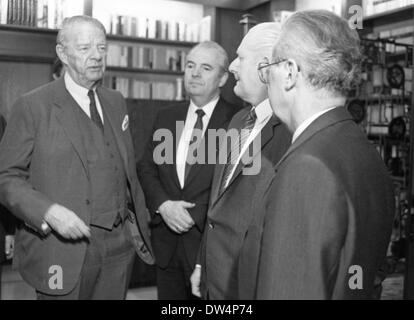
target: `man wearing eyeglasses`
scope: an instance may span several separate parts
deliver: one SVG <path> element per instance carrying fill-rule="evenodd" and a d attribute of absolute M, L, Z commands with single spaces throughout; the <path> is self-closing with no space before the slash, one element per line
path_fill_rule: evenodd
<path fill-rule="evenodd" d="M 304 11 L 292 15 L 283 26 L 280 37 L 275 43 L 272 58 L 261 70 L 261 77 L 268 85 L 269 97 L 273 111 L 288 127 L 293 134 L 291 147 L 271 173 L 272 177 L 268 186 L 259 192 L 264 196 L 259 200 L 265 208 L 264 228 L 258 253 L 247 253 L 244 260 L 260 255 L 256 299 L 369 299 L 372 295 L 375 276 L 385 258 L 391 230 L 394 205 L 392 185 L 382 159 L 344 107 L 347 93 L 353 86 L 358 75 L 361 56 L 357 31 L 349 29 L 347 21 L 327 11 Z M 251 272 L 256 272 L 255 267 L 250 267 Z"/>
<path fill-rule="evenodd" d="M 256 282 L 256 272 L 247 272 L 241 267 L 247 263 L 254 269 L 257 264 L 259 256 L 253 256 L 259 251 L 262 215 L 258 209 L 260 204 L 256 202 L 257 192 L 266 181 L 273 167 L 287 150 L 291 137 L 286 127 L 273 115 L 267 95 L 266 86 L 261 80 L 260 71 L 264 59 L 270 57 L 272 46 L 279 34 L 280 25 L 275 23 L 263 23 L 252 28 L 242 41 L 237 52 L 238 57 L 232 62 L 229 69 L 233 74 L 237 82 L 233 92 L 251 105 L 235 115 L 230 124 L 229 131 L 236 130 L 240 133 L 238 145 L 233 145 L 226 150 L 227 162 L 218 164 L 215 171 L 206 228 L 197 266 L 192 276 L 193 293 L 209 299 L 253 299 Z M 246 251 L 254 253 L 248 262 L 241 258 Z M 247 169 L 260 163 L 258 171 L 251 173 Z M 251 154 L 246 159 L 245 154 Z"/>

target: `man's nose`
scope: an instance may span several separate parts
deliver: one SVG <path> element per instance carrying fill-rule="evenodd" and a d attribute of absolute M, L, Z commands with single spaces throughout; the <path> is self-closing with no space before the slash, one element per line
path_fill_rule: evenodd
<path fill-rule="evenodd" d="M 233 60 L 229 67 L 229 72 L 231 73 L 235 73 L 238 65 L 238 58 L 237 58 Z"/>
<path fill-rule="evenodd" d="M 192 70 L 192 77 L 199 77 L 201 74 L 201 68 L 196 66 L 196 68 L 195 66 Z"/>
<path fill-rule="evenodd" d="M 98 48 L 96 47 L 92 49 L 91 57 L 99 61 L 101 61 L 102 60 L 104 56 L 104 52 L 103 52 Z"/>

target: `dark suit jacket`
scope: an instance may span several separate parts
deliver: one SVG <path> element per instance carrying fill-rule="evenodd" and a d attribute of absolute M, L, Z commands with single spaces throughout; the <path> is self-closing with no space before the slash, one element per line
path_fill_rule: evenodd
<path fill-rule="evenodd" d="M 204 227 L 214 169 L 214 164 L 197 164 L 193 165 L 185 184 L 184 189 L 181 188 L 176 170 L 176 149 L 180 140 L 181 132 L 177 134 L 176 121 L 185 122 L 189 106 L 189 104 L 170 107 L 163 110 L 158 114 L 154 127 L 154 132 L 160 129 L 166 129 L 173 134 L 172 144 L 174 149 L 170 164 L 157 165 L 153 159 L 154 150 L 161 143 L 153 140 L 153 133 L 151 136 L 145 153 L 139 164 L 138 173 L 145 193 L 147 205 L 152 215 L 152 242 L 156 258 L 157 265 L 163 268 L 167 267 L 176 247 L 178 239 L 182 238 L 189 264 L 194 265 Z M 188 210 L 196 224 L 190 231 L 182 235 L 177 234 L 167 227 L 161 216 L 155 213 L 161 204 L 168 200 L 177 201 L 185 201 L 196 204 L 195 208 Z M 229 104 L 222 99 L 220 99 L 213 112 L 207 129 L 227 129 L 228 124 L 234 114 L 237 110 L 235 106 Z M 205 146 L 208 147 L 208 131 L 206 131 L 205 140 Z M 208 154 L 206 150 L 206 160 Z M 217 152 L 218 147 L 214 150 Z"/>
<path fill-rule="evenodd" d="M 4 207 L 0 204 L 0 263 L 6 260 L 5 252 L 4 247 L 5 249 L 5 239 L 6 235 L 10 235 L 14 234 L 14 228 L 16 223 L 13 218 L 9 211 Z M 4 132 L 6 128 L 6 122 L 3 116 L 0 114 L 0 140 L 2 139 Z"/>
<path fill-rule="evenodd" d="M 344 108 L 337 108 L 321 116 L 306 129 L 275 168 L 269 180 L 269 185 L 260 191 L 266 196 L 255 200 L 265 203 L 265 221 L 258 226 L 258 232 L 261 236 L 260 257 L 257 294 L 257 299 L 366 299 L 371 297 L 375 275 L 385 257 L 390 238 L 394 207 L 393 190 L 385 166 L 378 153 Z M 348 282 L 357 283 L 352 266 L 361 266 L 363 274 L 363 289 L 351 290 Z M 253 252 L 244 251 L 244 258 L 246 262 Z M 252 269 L 247 263 L 242 268 L 247 272 Z"/>
<path fill-rule="evenodd" d="M 219 192 L 219 186 L 223 173 L 224 165 L 217 165 L 215 172 L 208 216 L 208 226 L 205 231 L 199 257 L 202 268 L 202 293 L 205 298 L 208 293 L 210 299 L 251 299 L 255 291 L 256 281 L 256 273 L 252 272 L 248 274 L 243 272 L 239 268 L 239 264 L 246 262 L 240 260 L 240 253 L 244 250 L 250 250 L 246 243 L 246 238 L 255 236 L 255 230 L 253 226 L 253 222 L 261 203 L 253 201 L 267 176 L 273 171 L 273 167 L 281 158 L 288 148 L 291 141 L 291 135 L 283 124 L 274 115 L 262 130 L 260 137 L 260 146 L 252 159 L 256 164 L 259 160 L 261 165 L 259 173 L 254 175 L 244 175 L 242 170 L 248 166 L 247 162 L 239 165 L 228 187 L 223 194 Z M 245 108 L 232 119 L 229 129 L 241 127 L 243 120 L 251 108 Z M 258 256 L 247 262 L 253 266 L 257 264 Z"/>
<path fill-rule="evenodd" d="M 25 280 L 38 290 L 47 294 L 59 295 L 69 293 L 78 281 L 86 250 L 86 241 L 73 243 L 65 240 L 53 233 L 45 237 L 40 231 L 44 215 L 50 206 L 55 203 L 65 206 L 76 213 L 88 225 L 92 214 L 88 199 L 91 194 L 85 148 L 75 116 L 75 108 L 80 108 L 66 89 L 62 78 L 21 97 L 14 105 L 11 118 L 0 146 L 0 200 L 11 212 L 26 224 L 18 230 L 16 235 L 15 262 Z M 102 107 L 108 115 L 125 167 L 130 192 L 133 198 L 135 213 L 134 221 L 139 222 L 130 225 L 139 228 L 135 240 L 139 240 L 138 254 L 144 259 L 150 259 L 150 247 L 148 221 L 143 193 L 137 178 L 132 141 L 129 130 L 123 130 L 123 123 L 127 112 L 125 102 L 120 93 L 100 87 L 97 91 Z M 49 272 L 51 266 L 61 266 L 63 271 L 63 290 L 50 290 L 48 282 L 51 275 Z"/>

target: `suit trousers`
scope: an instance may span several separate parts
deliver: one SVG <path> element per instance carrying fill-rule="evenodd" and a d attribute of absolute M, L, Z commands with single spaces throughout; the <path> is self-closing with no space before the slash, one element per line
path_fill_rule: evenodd
<path fill-rule="evenodd" d="M 184 246 L 181 236 L 178 241 L 176 249 L 167 268 L 163 268 L 157 267 L 156 275 L 157 279 L 158 299 L 161 300 L 198 300 L 198 298 L 192 295 L 190 278 L 194 268 L 194 266 L 189 263 L 186 255 Z"/>
<path fill-rule="evenodd" d="M 135 251 L 129 239 L 129 231 L 125 224 L 121 223 L 110 231 L 102 228 L 91 226 L 91 237 L 86 252 L 84 263 L 78 283 L 73 290 L 68 295 L 60 296 L 52 296 L 37 292 L 37 296 L 38 300 L 123 300 L 126 296 L 132 270 L 133 259 L 135 255 Z"/>

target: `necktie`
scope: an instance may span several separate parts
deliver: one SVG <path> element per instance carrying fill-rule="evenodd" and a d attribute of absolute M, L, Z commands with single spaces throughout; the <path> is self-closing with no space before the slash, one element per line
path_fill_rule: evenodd
<path fill-rule="evenodd" d="M 201 109 L 196 110 L 197 115 L 197 119 L 194 128 L 192 132 L 191 139 L 189 145 L 187 156 L 186 166 L 185 171 L 185 180 L 186 180 L 191 169 L 191 164 L 187 163 L 190 156 L 193 157 L 197 157 L 197 145 L 194 145 L 200 143 L 201 138 L 200 134 L 203 130 L 203 122 L 202 120 L 205 115 L 205 112 Z"/>
<path fill-rule="evenodd" d="M 238 145 L 233 146 L 228 156 L 227 161 L 224 168 L 223 175 L 220 186 L 220 194 L 226 189 L 226 185 L 232 173 L 234 168 L 237 164 L 236 162 L 239 157 L 241 152 L 243 148 L 255 125 L 257 117 L 254 107 L 247 115 L 245 119 L 242 127 L 239 133 Z"/>
<path fill-rule="evenodd" d="M 88 96 L 90 100 L 90 112 L 91 120 L 103 131 L 104 128 L 103 125 L 101 118 L 99 114 L 96 106 L 96 102 L 94 92 L 93 90 L 89 90 L 88 92 Z"/>

